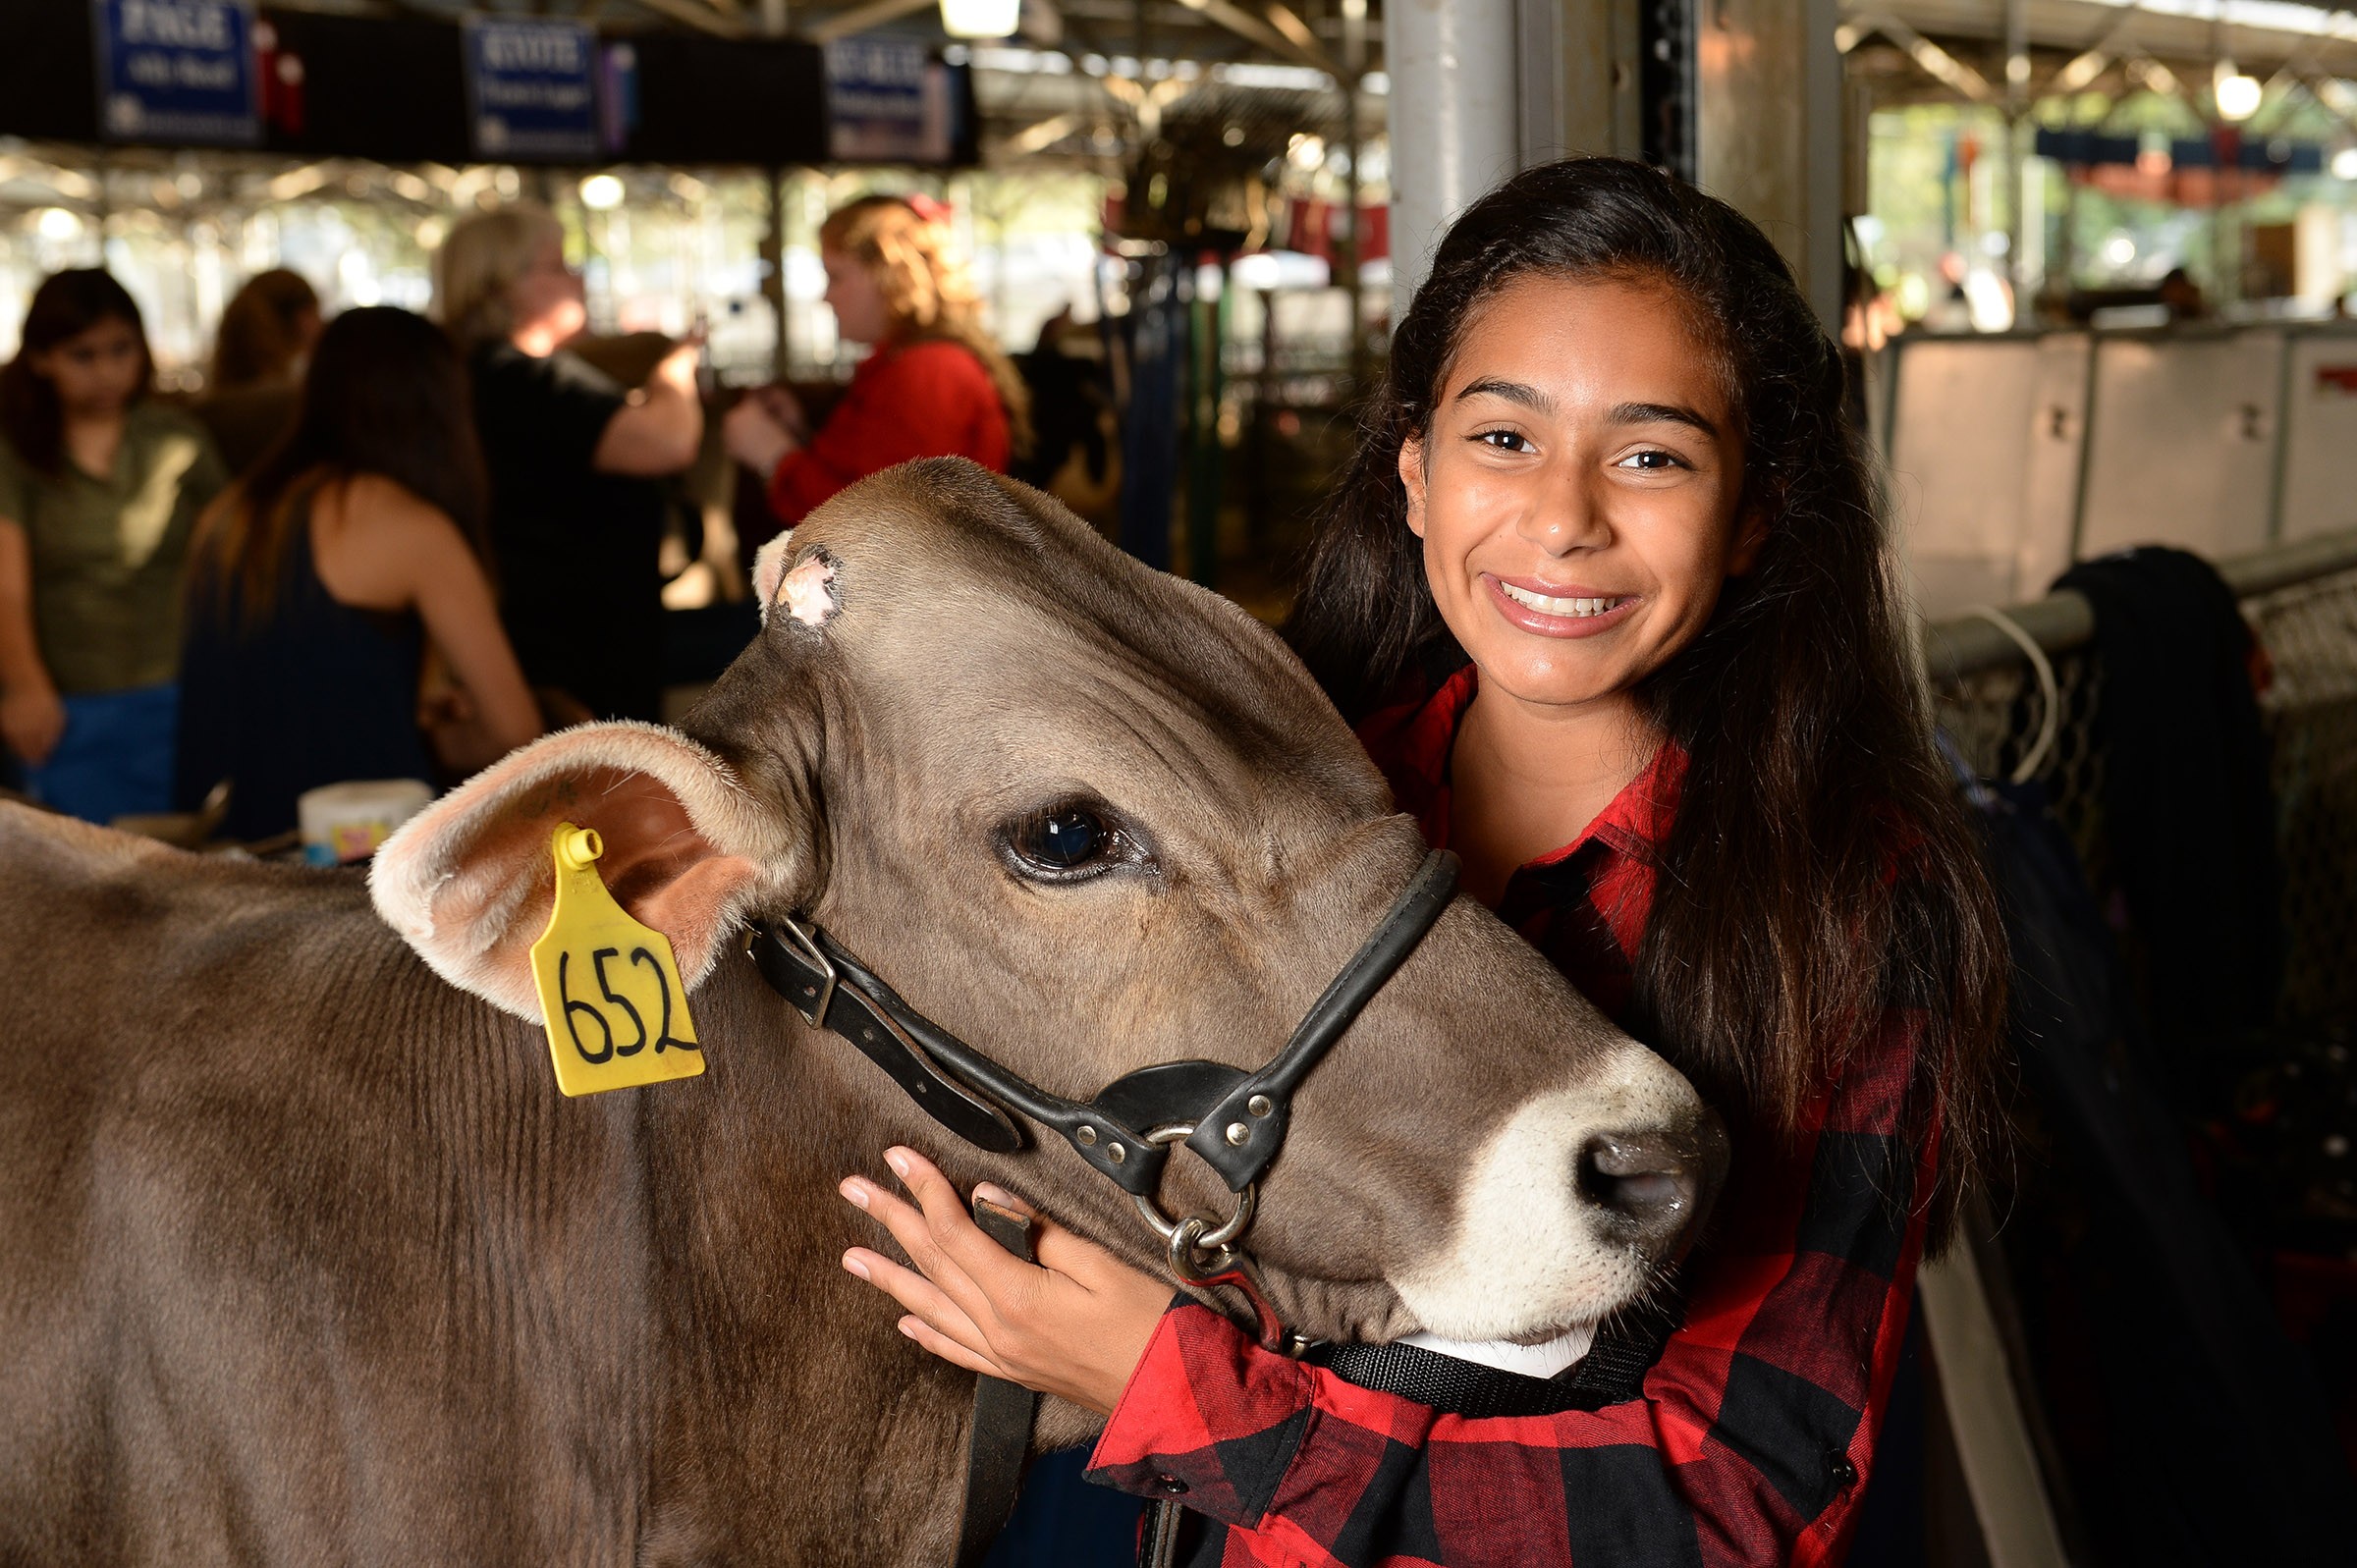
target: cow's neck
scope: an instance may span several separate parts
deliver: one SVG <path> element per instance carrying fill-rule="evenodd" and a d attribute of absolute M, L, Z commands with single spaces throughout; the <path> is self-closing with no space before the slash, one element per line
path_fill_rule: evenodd
<path fill-rule="evenodd" d="M 664 1325 L 650 1487 L 652 1545 L 673 1538 L 690 1556 L 774 1556 L 777 1561 L 930 1564 L 946 1560 L 958 1514 L 959 1443 L 972 1379 L 920 1352 L 898 1332 L 893 1305 L 839 1267 L 846 1246 L 880 1241 L 876 1228 L 837 1196 L 837 1182 L 855 1169 L 883 1178 L 880 1151 L 900 1130 L 880 1115 L 864 1059 L 806 1027 L 759 981 L 750 964 L 730 958 L 694 999 L 708 1071 L 686 1085 L 643 1088 L 652 1282 Z"/>

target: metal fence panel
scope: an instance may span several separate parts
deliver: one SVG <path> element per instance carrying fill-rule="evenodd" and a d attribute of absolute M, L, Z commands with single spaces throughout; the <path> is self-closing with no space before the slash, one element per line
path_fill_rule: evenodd
<path fill-rule="evenodd" d="M 2357 333 L 2337 330 L 2297 333 L 2290 341 L 2284 383 L 2284 468 L 2278 512 L 2277 538 L 2291 540 L 2357 528 Z"/>
<path fill-rule="evenodd" d="M 2270 542 L 2283 340 L 2281 329 L 2260 328 L 2212 337 L 2106 337 L 2097 346 L 2085 493 L 2079 530 L 2079 555 L 2087 559 L 2139 543 L 2173 544 L 2214 558 L 2255 551 Z"/>
<path fill-rule="evenodd" d="M 2357 1016 L 2357 569 L 2344 569 L 2245 599 L 2242 607 L 2272 669 L 2261 706 L 2272 743 L 2278 842 L 2285 872 L 2284 917 L 2289 947 L 2279 1014 L 2285 1023 Z M 2092 647 L 2083 646 L 2052 656 L 2061 705 L 2056 743 L 2038 771 L 2056 816 L 2073 838 L 2098 895 L 2108 899 L 2112 886 L 2103 821 L 2104 758 L 2094 741 L 2094 722 L 2102 700 L 2102 669 Z M 1941 724 L 1984 777 L 2009 777 L 2032 746 L 2044 718 L 2039 683 L 2026 665 L 2009 661 L 1961 674 L 1935 685 Z"/>
<path fill-rule="evenodd" d="M 1899 357 L 1890 451 L 1891 486 L 1920 605 L 1937 616 L 1976 603 L 2006 603 L 2039 593 L 2069 564 L 2090 341 L 2086 333 L 2057 333 L 2036 338 L 1929 340 L 1909 346 Z"/>

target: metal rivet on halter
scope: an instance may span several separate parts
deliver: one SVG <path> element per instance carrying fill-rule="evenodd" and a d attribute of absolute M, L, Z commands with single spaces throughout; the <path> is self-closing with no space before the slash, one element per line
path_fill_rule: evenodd
<path fill-rule="evenodd" d="M 1126 1152 L 1124 1146 L 1118 1142 L 1107 1144 L 1106 1153 L 1108 1160 L 1115 1164 L 1120 1164 L 1124 1161 Z"/>
<path fill-rule="evenodd" d="M 1273 1113 L 1274 1104 L 1267 1095 L 1254 1095 L 1247 1102 L 1246 1108 L 1250 1114 L 1256 1117 L 1265 1117 Z"/>
<path fill-rule="evenodd" d="M 1230 1146 L 1240 1147 L 1248 1141 L 1251 1135 L 1250 1129 L 1243 1121 L 1231 1122 L 1224 1131 L 1225 1140 Z"/>
<path fill-rule="evenodd" d="M 1098 1133 L 1093 1125 L 1083 1124 L 1074 1131 L 1075 1142 L 1084 1147 L 1093 1147 L 1098 1139 Z"/>

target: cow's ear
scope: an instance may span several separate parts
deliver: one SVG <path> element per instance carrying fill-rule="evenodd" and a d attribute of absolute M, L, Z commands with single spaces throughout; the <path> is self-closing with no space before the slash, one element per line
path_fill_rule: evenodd
<path fill-rule="evenodd" d="M 562 822 L 598 831 L 605 848 L 596 868 L 617 899 L 633 917 L 669 937 L 684 980 L 692 990 L 705 976 L 752 907 L 794 907 L 812 874 L 809 825 L 780 806 L 762 806 L 718 756 L 678 731 L 647 724 L 621 722 L 580 726 L 540 739 L 486 770 L 405 825 L 377 852 L 369 881 L 377 909 L 437 973 L 454 984 L 527 1019 L 540 1016 L 528 950 L 544 930 L 553 900 L 552 838 Z"/>

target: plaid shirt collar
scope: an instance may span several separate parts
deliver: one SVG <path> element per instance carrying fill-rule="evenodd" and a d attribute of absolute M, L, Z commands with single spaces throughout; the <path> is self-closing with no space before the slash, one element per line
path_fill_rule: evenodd
<path fill-rule="evenodd" d="M 1456 734 L 1477 690 L 1478 668 L 1468 662 L 1436 687 L 1371 714 L 1358 728 L 1359 740 L 1388 779 L 1400 809 L 1416 817 L 1427 842 L 1437 848 L 1448 847 L 1451 810 L 1451 760 Z M 1686 758 L 1677 744 L 1665 740 L 1645 767 L 1572 840 L 1532 860 L 1516 871 L 1514 881 L 1569 861 L 1593 844 L 1602 843 L 1611 853 L 1648 862 L 1672 822 Z"/>

